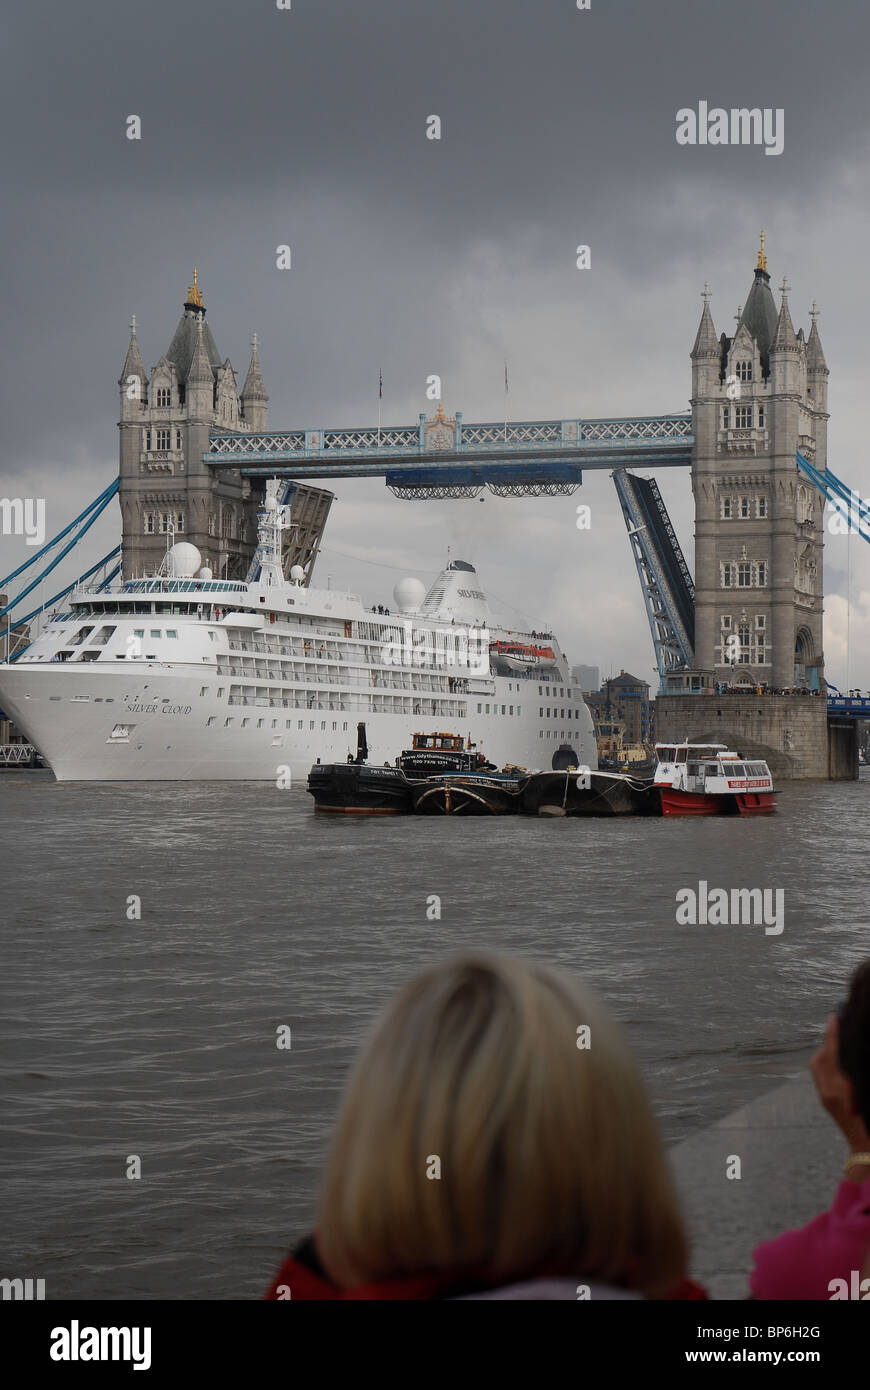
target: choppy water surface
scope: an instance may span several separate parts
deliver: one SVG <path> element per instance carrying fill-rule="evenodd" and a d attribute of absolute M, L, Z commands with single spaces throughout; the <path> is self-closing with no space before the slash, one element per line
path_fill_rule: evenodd
<path fill-rule="evenodd" d="M 505 948 L 586 976 L 622 1020 L 642 1061 L 667 1139 L 677 1139 L 750 1099 L 803 1065 L 853 966 L 869 952 L 870 783 L 785 786 L 777 818 L 743 820 L 315 820 L 307 794 L 250 784 L 57 785 L 46 772 L 0 775 L 5 1211 L 0 1224 L 0 1275 L 45 1278 L 47 1297 L 258 1297 L 288 1243 L 307 1230 L 324 1147 L 344 1077 L 356 1046 L 390 993 L 421 966 L 469 946 Z M 674 895 L 702 879 L 712 886 L 785 889 L 785 931 L 773 937 L 760 926 L 678 926 Z M 292 1029 L 292 1050 L 278 1051 L 275 1031 L 285 1023 Z M 427 921 L 426 898 L 442 898 L 442 920 Z M 142 1158 L 142 1180 L 126 1178 L 127 1156 Z M 127 899 L 141 897 L 142 920 L 127 920 Z"/>

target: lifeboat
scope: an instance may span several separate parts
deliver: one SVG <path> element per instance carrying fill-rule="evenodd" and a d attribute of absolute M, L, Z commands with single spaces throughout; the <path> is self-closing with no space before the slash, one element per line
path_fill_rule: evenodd
<path fill-rule="evenodd" d="M 551 646 L 544 647 L 517 641 L 498 640 L 490 643 L 490 658 L 493 665 L 498 669 L 514 672 L 519 672 L 555 666 L 557 657 Z"/>
<path fill-rule="evenodd" d="M 532 646 L 532 650 L 538 666 L 546 668 L 555 666 L 556 662 L 556 656 L 554 650 L 549 646 L 540 647 L 536 646 Z"/>

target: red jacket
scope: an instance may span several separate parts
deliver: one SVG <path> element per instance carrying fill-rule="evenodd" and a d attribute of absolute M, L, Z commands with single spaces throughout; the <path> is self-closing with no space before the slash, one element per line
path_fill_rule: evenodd
<path fill-rule="evenodd" d="M 330 1281 L 320 1261 L 313 1237 L 307 1237 L 281 1265 L 268 1290 L 263 1296 L 265 1300 L 390 1300 L 413 1301 L 455 1298 L 502 1287 L 508 1282 L 503 1274 L 496 1275 L 482 1266 L 461 1270 L 436 1271 L 398 1277 L 349 1288 L 341 1288 Z M 700 1285 L 688 1279 L 682 1281 L 666 1296 L 668 1300 L 706 1299 L 708 1295 Z"/>

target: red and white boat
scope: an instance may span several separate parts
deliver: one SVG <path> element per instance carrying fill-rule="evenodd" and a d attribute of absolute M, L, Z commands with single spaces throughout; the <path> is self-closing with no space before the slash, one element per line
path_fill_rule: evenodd
<path fill-rule="evenodd" d="M 657 766 L 653 784 L 660 788 L 662 815 L 769 814 L 776 812 L 776 795 L 770 770 L 764 760 L 745 757 L 721 744 L 656 744 Z"/>

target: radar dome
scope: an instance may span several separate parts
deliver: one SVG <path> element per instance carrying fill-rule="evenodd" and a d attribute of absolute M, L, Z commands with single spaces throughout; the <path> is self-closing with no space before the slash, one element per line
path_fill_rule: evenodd
<path fill-rule="evenodd" d="M 290 574 L 290 579 L 296 583 L 300 583 L 304 581 L 305 577 L 305 572 L 303 567 L 297 564 L 291 567 Z"/>
<path fill-rule="evenodd" d="M 189 542 L 177 542 L 169 549 L 167 570 L 170 577 L 183 578 L 189 578 L 195 575 L 202 565 L 202 557 L 198 548 Z"/>
<path fill-rule="evenodd" d="M 213 577 L 213 570 L 207 565 L 201 568 L 198 572 L 197 577 L 202 580 L 211 580 Z"/>
<path fill-rule="evenodd" d="M 414 577 L 402 578 L 395 586 L 393 591 L 395 605 L 400 612 L 415 612 L 419 610 L 426 595 L 426 586 L 418 579 Z"/>

